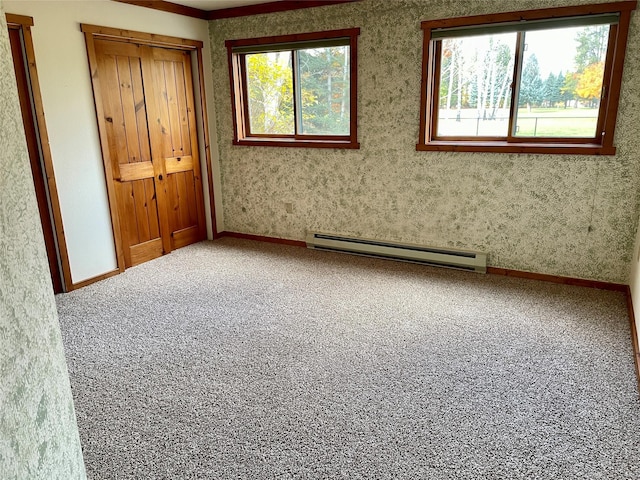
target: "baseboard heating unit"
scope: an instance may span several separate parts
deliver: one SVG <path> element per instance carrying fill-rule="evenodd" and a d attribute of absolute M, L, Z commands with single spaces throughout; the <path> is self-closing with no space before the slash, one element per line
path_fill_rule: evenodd
<path fill-rule="evenodd" d="M 312 249 L 346 253 L 379 258 L 391 259 L 434 266 L 486 273 L 487 253 L 452 249 L 448 249 L 410 244 L 388 242 L 327 234 L 315 232 L 309 232 L 306 239 L 307 247 Z"/>

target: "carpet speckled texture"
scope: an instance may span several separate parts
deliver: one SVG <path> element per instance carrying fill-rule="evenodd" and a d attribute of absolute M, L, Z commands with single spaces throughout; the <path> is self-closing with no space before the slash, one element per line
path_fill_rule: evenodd
<path fill-rule="evenodd" d="M 625 298 L 621 293 L 449 270 L 224 238 L 187 247 L 75 292 L 56 297 L 88 474 L 92 479 L 327 479 L 640 479 L 640 404 L 636 387 Z"/>

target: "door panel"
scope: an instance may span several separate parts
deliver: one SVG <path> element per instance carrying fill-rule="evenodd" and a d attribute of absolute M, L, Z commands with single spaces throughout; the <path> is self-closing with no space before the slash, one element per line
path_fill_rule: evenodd
<path fill-rule="evenodd" d="M 206 238 L 193 99 L 190 58 L 185 52 L 124 42 L 96 39 L 95 44 L 99 87 L 103 102 L 104 122 L 119 219 L 125 266 L 129 267 L 157 257 L 174 249 Z"/>
<path fill-rule="evenodd" d="M 154 77 L 156 84 L 159 116 L 162 127 L 160 131 L 162 136 L 161 145 L 166 175 L 166 183 L 168 219 L 172 242 L 172 249 L 202 240 L 206 236 L 196 132 L 197 130 L 194 111 L 190 56 L 187 52 L 153 48 Z"/>
<path fill-rule="evenodd" d="M 160 233 L 149 132 L 147 121 L 147 113 L 142 72 L 140 46 L 123 43 L 98 40 L 95 44 L 98 63 L 99 78 L 103 100 L 105 126 L 108 139 L 111 163 L 116 194 L 125 262 L 125 267 L 129 267 L 162 255 L 162 249 L 157 248 L 160 238 Z"/>

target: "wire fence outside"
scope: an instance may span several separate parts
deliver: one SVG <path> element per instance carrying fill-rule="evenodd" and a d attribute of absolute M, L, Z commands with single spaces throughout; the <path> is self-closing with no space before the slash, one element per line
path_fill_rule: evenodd
<path fill-rule="evenodd" d="M 574 137 L 579 138 L 584 137 L 589 138 L 595 136 L 597 124 L 597 116 L 578 116 L 525 115 L 516 117 L 515 136 L 530 137 Z M 453 118 L 441 116 L 438 119 L 438 136 L 465 136 L 490 137 L 494 136 L 503 137 L 507 136 L 509 127 L 509 116 L 498 116 L 491 118 L 457 116 Z"/>

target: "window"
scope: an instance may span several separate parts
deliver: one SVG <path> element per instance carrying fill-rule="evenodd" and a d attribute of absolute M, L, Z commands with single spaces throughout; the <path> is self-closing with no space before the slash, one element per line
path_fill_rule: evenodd
<path fill-rule="evenodd" d="M 605 4 L 536 10 L 423 22 L 424 40 L 420 136 L 417 150 L 517 152 L 532 153 L 615 154 L 613 140 L 630 16 L 636 5 L 635 0 Z"/>
<path fill-rule="evenodd" d="M 226 41 L 229 61 L 234 129 L 234 145 L 249 145 L 336 148 L 360 148 L 357 139 L 357 78 L 356 73 L 357 57 L 356 48 L 359 28 L 272 37 Z"/>

